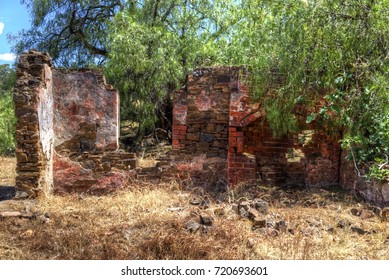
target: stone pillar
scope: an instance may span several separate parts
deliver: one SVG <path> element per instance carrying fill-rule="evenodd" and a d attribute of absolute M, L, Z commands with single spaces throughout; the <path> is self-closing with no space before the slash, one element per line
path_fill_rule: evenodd
<path fill-rule="evenodd" d="M 171 154 L 172 165 L 176 167 L 180 176 L 190 176 L 193 184 L 215 190 L 218 189 L 225 189 L 227 176 L 228 131 L 229 125 L 229 115 L 231 84 L 235 81 L 239 71 L 239 67 L 215 67 L 213 68 L 204 68 L 198 69 L 188 76 L 186 87 L 175 92 L 174 98 L 172 140 L 172 146 L 173 150 Z"/>
<path fill-rule="evenodd" d="M 251 101 L 249 95 L 249 85 L 243 81 L 248 79 L 247 73 L 242 69 L 242 70 L 238 77 L 230 85 L 231 88 L 229 114 L 228 164 L 228 174 L 227 172 L 229 186 L 234 187 L 243 182 L 250 182 L 257 179 L 256 160 L 254 150 L 254 141 L 247 141 L 247 137 L 246 133 L 243 129 L 256 120 L 262 117 L 263 113 L 259 106 L 259 104 Z"/>
<path fill-rule="evenodd" d="M 27 193 L 29 197 L 35 197 L 43 193 L 49 192 L 53 183 L 52 161 L 53 151 L 53 107 L 52 84 L 52 64 L 50 56 L 46 53 L 40 53 L 32 50 L 19 56 L 19 63 L 17 69 L 17 81 L 14 94 L 15 108 L 15 112 L 17 117 L 16 134 L 16 148 L 17 166 L 16 189 Z"/>
<path fill-rule="evenodd" d="M 173 119 L 172 140 L 172 147 L 175 151 L 185 147 L 184 140 L 186 140 L 187 127 L 186 123 L 187 111 L 188 111 L 187 98 L 188 92 L 185 90 L 177 90 L 174 95 Z"/>

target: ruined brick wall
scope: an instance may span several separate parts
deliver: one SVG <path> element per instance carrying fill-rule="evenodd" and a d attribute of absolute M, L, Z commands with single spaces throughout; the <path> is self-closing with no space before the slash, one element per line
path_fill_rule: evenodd
<path fill-rule="evenodd" d="M 217 169 L 217 175 L 221 178 L 225 176 L 229 185 L 234 186 L 242 182 L 246 182 L 260 179 L 265 183 L 280 185 L 303 185 L 307 186 L 328 185 L 335 185 L 339 183 L 340 154 L 339 133 L 335 132 L 329 135 L 311 125 L 307 127 L 302 125 L 301 130 L 294 135 L 276 137 L 268 125 L 264 111 L 259 103 L 250 101 L 247 74 L 243 69 L 235 67 L 218 67 L 199 69 L 188 77 L 187 88 L 176 92 L 174 103 L 173 134 L 173 148 L 176 152 L 177 166 L 189 170 L 196 170 L 206 176 L 209 174 L 207 160 L 217 161 L 222 169 Z"/>
<path fill-rule="evenodd" d="M 67 69 L 53 69 L 53 82 L 55 86 L 53 90 L 54 99 L 55 147 L 62 146 L 67 146 L 71 151 L 73 142 L 76 142 L 75 150 L 88 151 L 95 149 L 100 150 L 115 150 L 118 148 L 119 126 L 119 93 L 110 86 L 105 83 L 105 79 L 100 70 L 96 69 L 69 70 Z M 80 143 L 79 148 L 76 144 Z"/>
<path fill-rule="evenodd" d="M 29 196 L 36 196 L 40 193 L 50 191 L 53 184 L 52 168 L 53 164 L 52 160 L 53 154 L 53 107 L 52 84 L 51 59 L 47 53 L 39 53 L 31 50 L 28 54 L 20 56 L 17 71 L 17 81 L 14 95 L 15 107 L 15 111 L 18 121 L 16 127 L 16 138 L 17 142 L 16 147 L 17 166 L 16 189 L 27 192 Z"/>
<path fill-rule="evenodd" d="M 229 158 L 229 178 L 232 185 L 244 181 L 258 179 L 265 183 L 277 185 L 306 186 L 320 186 L 337 185 L 339 182 L 340 144 L 338 143 L 339 135 L 328 135 L 322 131 L 315 129 L 303 129 L 298 133 L 276 137 L 266 121 L 262 118 L 245 127 L 231 127 L 229 131 L 233 130 L 231 138 L 235 135 L 239 135 L 237 140 L 231 143 L 238 147 L 230 147 Z"/>
<path fill-rule="evenodd" d="M 254 102 L 250 100 L 246 74 L 242 73 L 235 88 L 231 93 L 230 106 L 228 169 L 228 176 L 230 185 L 235 185 L 241 182 L 259 179 L 265 183 L 279 185 L 306 186 L 337 185 L 339 181 L 340 155 L 341 151 L 339 141 L 340 134 L 336 131 L 329 133 L 319 129 L 313 124 L 305 125 L 305 117 L 295 116 L 299 121 L 300 131 L 293 134 L 278 136 L 271 130 L 264 111 L 259 102 Z"/>
<path fill-rule="evenodd" d="M 119 123 L 119 96 L 117 91 L 107 84 L 101 71 L 95 69 L 65 70 L 53 69 L 49 54 L 31 51 L 21 55 L 19 59 L 17 84 L 15 92 L 15 103 L 18 120 L 16 133 L 17 145 L 17 187 L 33 196 L 46 192 L 85 192 L 96 193 L 123 187 L 129 178 L 135 175 L 136 161 L 135 154 L 118 151 Z"/>
<path fill-rule="evenodd" d="M 172 159 L 177 165 L 178 171 L 187 171 L 191 173 L 192 177 L 201 177 L 204 184 L 208 185 L 223 184 L 227 177 L 227 159 L 228 143 L 229 109 L 230 95 L 233 81 L 236 81 L 239 70 L 237 67 L 220 67 L 218 68 L 204 68 L 196 70 L 193 74 L 188 77 L 186 88 L 176 92 L 174 100 L 173 119 L 173 131 L 172 142 L 173 148 Z"/>
<path fill-rule="evenodd" d="M 54 183 L 56 192 L 67 192 L 80 191 L 97 192 L 123 187 L 129 176 L 125 171 L 136 167 L 136 160 L 134 154 L 115 152 L 118 148 L 119 126 L 119 93 L 106 83 L 101 71 L 97 69 L 81 69 L 73 70 L 65 69 L 61 70 L 53 69 L 54 119 L 55 150 L 54 165 Z"/>
<path fill-rule="evenodd" d="M 342 151 L 341 161 L 340 178 L 340 185 L 351 192 L 360 195 L 368 201 L 375 203 L 382 206 L 389 206 L 389 180 L 379 181 L 371 179 L 364 177 L 366 171 L 361 168 L 360 173 L 362 174 L 358 174 L 353 162 L 346 159 L 348 151 Z"/>

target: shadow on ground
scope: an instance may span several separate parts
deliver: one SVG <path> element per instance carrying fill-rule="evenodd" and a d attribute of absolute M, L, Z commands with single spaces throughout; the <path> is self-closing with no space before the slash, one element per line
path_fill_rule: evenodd
<path fill-rule="evenodd" d="M 1 186 L 0 184 L 0 201 L 12 199 L 16 194 L 15 187 L 13 186 Z"/>

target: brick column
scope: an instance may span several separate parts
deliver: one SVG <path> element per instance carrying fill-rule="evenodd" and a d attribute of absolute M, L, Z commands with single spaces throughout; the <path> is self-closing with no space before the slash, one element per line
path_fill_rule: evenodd
<path fill-rule="evenodd" d="M 188 94 L 186 90 L 179 90 L 175 92 L 174 99 L 173 116 L 172 139 L 172 149 L 177 150 L 186 146 L 182 142 L 186 137 L 187 129 L 186 120 L 188 107 L 187 104 L 187 94 Z"/>
<path fill-rule="evenodd" d="M 24 191 L 31 197 L 37 196 L 51 189 L 53 179 L 52 168 L 53 142 L 53 100 L 51 86 L 52 74 L 51 69 L 52 65 L 50 56 L 46 53 L 40 53 L 32 50 L 27 53 L 22 54 L 19 58 L 19 63 L 17 69 L 17 81 L 14 94 L 15 108 L 15 112 L 17 117 L 16 134 L 16 148 L 17 166 L 16 189 L 19 191 Z"/>
<path fill-rule="evenodd" d="M 228 183 L 231 188 L 243 182 L 249 182 L 256 179 L 256 162 L 253 143 L 248 143 L 245 139 L 245 133 L 242 129 L 261 116 L 261 112 L 257 109 L 260 108 L 254 103 L 250 103 L 248 86 L 244 84 L 240 81 L 240 76 L 230 84 L 231 89 L 229 115 L 229 120 L 228 155 Z"/>

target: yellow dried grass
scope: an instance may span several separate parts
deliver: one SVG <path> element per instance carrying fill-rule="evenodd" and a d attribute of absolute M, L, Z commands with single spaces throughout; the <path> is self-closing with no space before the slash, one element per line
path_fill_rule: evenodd
<path fill-rule="evenodd" d="M 337 200 L 332 207 L 305 207 L 298 205 L 291 208 L 270 206 L 270 211 L 275 220 L 283 220 L 294 230 L 294 234 L 287 232 L 274 237 L 253 231 L 251 222 L 233 213 L 230 203 L 218 204 L 211 202 L 210 208 L 223 207 L 227 210 L 225 214 L 220 216 L 190 204 L 191 196 L 200 194 L 183 190 L 175 183 L 155 185 L 135 182 L 127 188 L 107 196 L 82 196 L 78 195 L 58 196 L 50 196 L 34 201 L 8 201 L 0 203 L 0 212 L 14 210 L 35 213 L 36 219 L 14 218 L 5 218 L 0 221 L 0 259 L 385 259 L 389 259 L 388 241 L 389 233 L 389 222 L 383 222 L 377 217 L 366 219 L 350 215 L 349 211 L 352 206 L 349 200 L 345 203 Z M 198 220 L 201 211 L 206 211 L 214 218 L 214 224 L 205 231 L 190 232 L 186 228 L 187 221 Z M 337 228 L 338 221 L 345 218 L 351 221 L 354 225 L 376 233 L 360 235 L 347 229 Z M 6 163 L 15 161 L 11 159 L 2 159 Z M 12 177 L 7 179 L 7 184 L 12 183 Z M 4 173 L 7 167 L 1 166 Z"/>

